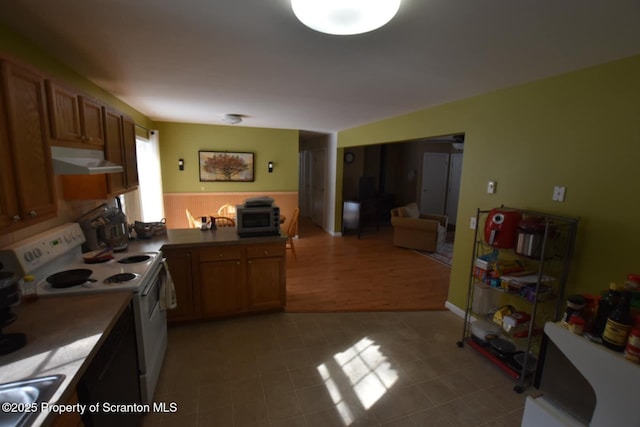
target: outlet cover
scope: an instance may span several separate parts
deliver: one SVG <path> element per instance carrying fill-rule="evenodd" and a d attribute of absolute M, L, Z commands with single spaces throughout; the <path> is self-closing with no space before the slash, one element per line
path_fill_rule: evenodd
<path fill-rule="evenodd" d="M 471 217 L 470 220 L 470 224 L 469 222 L 470 229 L 476 229 L 476 217 Z"/>
<path fill-rule="evenodd" d="M 554 189 L 552 200 L 554 201 L 563 202 L 565 197 L 565 187 L 561 186 L 555 186 Z"/>

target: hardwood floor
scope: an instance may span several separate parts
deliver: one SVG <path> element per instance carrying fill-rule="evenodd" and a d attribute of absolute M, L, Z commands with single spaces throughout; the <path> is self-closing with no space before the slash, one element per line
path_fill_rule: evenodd
<path fill-rule="evenodd" d="M 300 218 L 299 238 L 294 240 L 298 260 L 287 250 L 287 312 L 393 311 L 424 310 L 443 310 L 447 298 L 450 268 L 410 250 L 392 246 L 392 226 L 381 226 L 377 233 L 374 228 L 362 234 L 360 240 L 355 234 L 334 238 L 305 218 Z"/>

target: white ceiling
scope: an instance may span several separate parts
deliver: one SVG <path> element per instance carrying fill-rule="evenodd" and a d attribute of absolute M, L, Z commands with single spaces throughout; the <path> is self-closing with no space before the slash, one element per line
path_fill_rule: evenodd
<path fill-rule="evenodd" d="M 403 0 L 398 14 L 387 26 L 367 34 L 352 36 L 331 36 L 309 30 L 295 19 L 288 0 L 13 0 L 1 2 L 0 21 L 53 54 L 58 59 L 154 120 L 220 124 L 223 114 L 234 113 L 247 116 L 241 126 L 297 129 L 322 132 L 336 131 L 509 86 L 595 65 L 640 53 L 640 0 Z"/>

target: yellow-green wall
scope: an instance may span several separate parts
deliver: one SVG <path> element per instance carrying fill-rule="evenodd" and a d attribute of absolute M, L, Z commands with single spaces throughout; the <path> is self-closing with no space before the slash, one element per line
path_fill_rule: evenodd
<path fill-rule="evenodd" d="M 298 173 L 299 169 L 298 148 L 298 131 L 276 129 L 159 122 L 153 125 L 159 132 L 160 148 L 164 193 L 189 192 L 217 192 L 298 191 Z M 238 152 L 254 152 L 254 182 L 199 182 L 199 161 L 198 154 L 199 150 Z M 178 171 L 178 161 L 181 157 L 185 162 L 184 171 Z M 274 161 L 274 172 L 269 174 L 267 166 L 269 161 Z"/>
<path fill-rule="evenodd" d="M 448 300 L 460 308 L 465 306 L 473 237 L 468 225 L 477 208 L 486 209 L 502 205 L 580 218 L 576 249 L 567 292 L 586 291 L 595 292 L 608 286 L 609 281 L 624 280 L 627 273 L 640 272 L 638 241 L 640 237 L 640 64 L 640 55 L 627 59 L 495 92 L 343 131 L 338 134 L 338 147 L 347 147 L 464 132 L 466 136 L 453 265 Z M 566 186 L 566 197 L 563 203 L 551 201 L 553 186 Z M 488 180 L 497 181 L 497 193 L 492 195 L 485 193 Z"/>

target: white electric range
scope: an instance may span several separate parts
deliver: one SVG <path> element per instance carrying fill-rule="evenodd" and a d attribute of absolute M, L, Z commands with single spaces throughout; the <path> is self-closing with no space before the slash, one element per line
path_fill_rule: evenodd
<path fill-rule="evenodd" d="M 165 287 L 170 286 L 170 277 L 162 256 L 161 252 L 116 252 L 113 259 L 100 263 L 86 263 L 82 257 L 81 245 L 86 241 L 84 235 L 78 223 L 69 223 L 0 249 L 0 271 L 13 271 L 21 277 L 28 275 L 34 276 L 38 297 L 63 297 L 75 294 L 120 291 L 129 291 L 133 293 L 132 304 L 135 320 L 141 398 L 142 403 L 151 403 L 167 346 L 167 332 L 166 311 L 162 309 L 160 303 Z M 71 270 L 83 270 L 82 276 L 89 279 L 73 285 L 63 280 L 61 287 L 54 287 L 47 279 L 54 275 L 65 277 Z"/>

